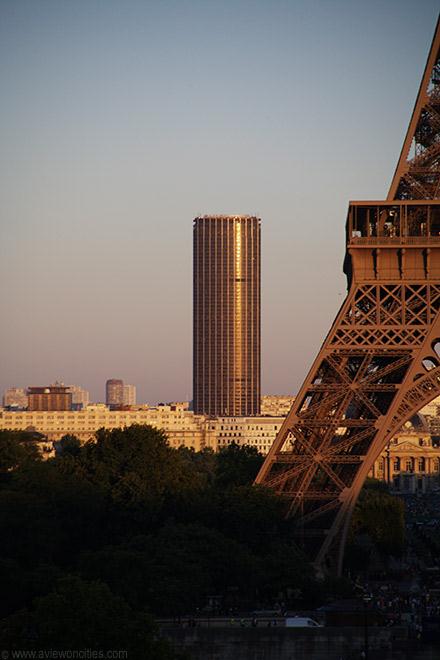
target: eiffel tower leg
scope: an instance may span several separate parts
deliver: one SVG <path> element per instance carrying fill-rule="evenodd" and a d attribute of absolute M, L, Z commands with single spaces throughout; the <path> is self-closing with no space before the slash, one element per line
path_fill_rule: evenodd
<path fill-rule="evenodd" d="M 440 393 L 440 192 L 440 20 L 434 36 L 411 121 L 386 202 L 351 202 L 347 222 L 347 251 L 344 269 L 348 277 L 349 293 L 255 481 L 272 488 L 286 499 L 286 511 L 295 521 L 298 538 L 319 569 L 340 573 L 351 515 L 364 480 L 389 440 L 409 418 Z"/>
<path fill-rule="evenodd" d="M 257 482 L 270 487 L 286 498 L 287 515 L 295 517 L 297 533 L 308 552 L 313 554 L 318 568 L 341 572 L 344 547 L 351 515 L 364 480 L 389 440 L 406 420 L 410 418 L 424 405 L 440 393 L 440 360 L 435 349 L 440 350 L 440 282 L 430 283 L 424 282 L 373 282 L 354 284 L 295 401 L 257 478 Z M 326 568 L 326 560 L 333 564 Z"/>
<path fill-rule="evenodd" d="M 341 523 L 342 533 L 338 549 L 338 575 L 342 572 L 343 557 L 344 549 L 352 513 L 364 481 L 376 460 L 392 438 L 399 430 L 405 422 L 411 419 L 417 412 L 440 394 L 440 314 L 437 314 L 433 323 L 427 330 L 425 340 L 421 346 L 413 349 L 411 362 L 406 374 L 393 403 L 384 419 L 380 423 L 370 454 L 356 475 L 351 490 L 351 497 L 347 499 L 347 503 L 341 507 Z M 318 559 L 318 564 L 322 561 L 325 551 L 324 546 Z"/>

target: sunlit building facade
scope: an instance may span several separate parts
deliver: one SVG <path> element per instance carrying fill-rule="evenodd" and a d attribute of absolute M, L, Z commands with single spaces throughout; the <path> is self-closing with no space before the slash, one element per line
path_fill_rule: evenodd
<path fill-rule="evenodd" d="M 292 395 L 263 395 L 261 398 L 261 415 L 278 416 L 287 416 L 296 397 Z"/>
<path fill-rule="evenodd" d="M 241 416 L 258 415 L 260 411 L 260 219 L 256 217 L 215 215 L 199 217 L 194 220 L 194 300 L 193 369 L 193 406 L 196 413 L 218 416 Z"/>
<path fill-rule="evenodd" d="M 205 415 L 198 415 L 188 409 L 186 404 L 164 404 L 153 407 L 140 406 L 129 409 L 112 410 L 104 404 L 92 404 L 83 410 L 61 411 L 11 411 L 0 408 L 0 429 L 25 430 L 41 433 L 45 438 L 42 445 L 46 458 L 50 455 L 48 448 L 52 443 L 61 439 L 65 434 L 74 435 L 83 443 L 93 439 L 97 430 L 101 428 L 111 429 L 128 427 L 134 424 L 149 425 L 164 431 L 172 448 L 184 447 L 198 451 L 205 449 L 219 450 L 233 443 L 255 447 L 260 452 L 266 455 L 285 417 L 238 417 L 216 418 Z"/>
<path fill-rule="evenodd" d="M 72 394 L 69 390 L 69 388 L 61 383 L 57 383 L 44 387 L 29 387 L 27 391 L 28 401 L 28 411 L 70 411 L 72 407 Z"/>
<path fill-rule="evenodd" d="M 28 400 L 26 392 L 24 388 L 11 387 L 5 390 L 3 397 L 3 406 L 8 407 L 20 409 L 26 409 L 28 405 Z"/>
<path fill-rule="evenodd" d="M 39 446 L 44 457 L 48 458 L 54 454 L 53 443 L 68 434 L 76 436 L 83 443 L 94 438 L 97 430 L 101 428 L 111 429 L 128 427 L 134 424 L 149 425 L 164 431 L 172 448 L 184 447 L 198 451 L 205 449 L 218 451 L 233 443 L 255 447 L 261 454 L 267 454 L 285 419 L 284 415 L 272 416 L 268 415 L 239 417 L 217 417 L 195 413 L 189 410 L 187 402 L 178 402 L 151 407 L 146 404 L 134 406 L 129 409 L 111 409 L 104 404 L 92 404 L 81 410 L 36 410 L 0 409 L 0 430 L 25 430 L 42 434 Z M 418 413 L 395 436 L 375 462 L 369 476 L 386 481 L 395 492 L 406 494 L 440 489 L 440 436 L 431 435 L 426 418 Z"/>
<path fill-rule="evenodd" d="M 88 391 L 83 388 L 79 386 L 73 385 L 68 386 L 68 390 L 72 395 L 72 408 L 78 410 L 84 409 L 89 405 L 90 401 L 90 395 Z"/>
<path fill-rule="evenodd" d="M 49 443 L 59 440 L 65 435 L 74 435 L 83 443 L 94 438 L 96 431 L 101 428 L 111 429 L 128 427 L 134 424 L 149 425 L 164 431 L 167 435 L 170 446 L 177 448 L 183 446 L 199 451 L 205 447 L 206 416 L 196 415 L 191 411 L 177 405 L 161 405 L 154 407 L 140 407 L 134 410 L 112 410 L 104 404 L 91 404 L 85 410 L 63 411 L 10 411 L 0 409 L 0 429 L 33 431 L 43 434 Z"/>
<path fill-rule="evenodd" d="M 432 436 L 425 417 L 419 413 L 408 421 L 391 440 L 374 464 L 369 476 L 386 481 L 395 492 L 407 494 L 437 490 L 440 486 L 440 437 Z"/>
<path fill-rule="evenodd" d="M 220 450 L 233 443 L 241 446 L 245 445 L 255 447 L 260 453 L 265 454 L 268 452 L 285 418 L 277 416 L 253 416 L 249 417 L 210 417 L 206 419 L 205 430 L 205 446 L 216 451 Z"/>
<path fill-rule="evenodd" d="M 128 384 L 124 384 L 123 389 L 123 405 L 128 406 L 132 406 L 136 404 L 136 386 Z"/>

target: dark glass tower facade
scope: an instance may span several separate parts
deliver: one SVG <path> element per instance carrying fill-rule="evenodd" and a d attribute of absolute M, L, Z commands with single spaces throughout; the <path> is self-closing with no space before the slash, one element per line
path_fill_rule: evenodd
<path fill-rule="evenodd" d="M 195 412 L 219 416 L 240 416 L 259 415 L 260 408 L 260 218 L 248 216 L 226 216 L 200 216 L 194 220 L 194 289 L 193 404 Z"/>

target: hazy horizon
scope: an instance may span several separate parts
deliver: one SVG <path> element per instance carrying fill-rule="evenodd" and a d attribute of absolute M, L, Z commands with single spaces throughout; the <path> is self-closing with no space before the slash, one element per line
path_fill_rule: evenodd
<path fill-rule="evenodd" d="M 138 401 L 151 402 L 192 399 L 192 221 L 197 215 L 223 213 L 255 214 L 262 219 L 262 393 L 293 394 L 301 384 L 345 296 L 346 284 L 342 271 L 345 218 L 349 199 L 385 199 L 408 125 L 436 23 L 439 3 L 398 1 L 227 0 L 99 1 L 75 2 L 0 0 L 0 65 L 3 94 L 0 116 L 2 189 L 0 282 L 2 301 L 0 388 L 46 385 L 57 380 L 89 389 L 93 400 L 104 401 L 105 380 L 116 377 L 137 386 Z"/>

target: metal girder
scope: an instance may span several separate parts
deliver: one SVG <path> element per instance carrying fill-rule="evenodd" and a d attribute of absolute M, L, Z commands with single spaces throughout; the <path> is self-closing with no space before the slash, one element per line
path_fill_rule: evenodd
<path fill-rule="evenodd" d="M 393 434 L 424 405 L 440 393 L 440 113 L 440 27 L 438 23 L 411 121 L 387 200 L 370 202 L 350 202 L 347 224 L 347 252 L 344 267 L 349 283 L 348 294 L 326 339 L 255 481 L 272 488 L 286 500 L 286 515 L 295 517 L 296 534 L 321 571 L 340 572 L 351 514 L 366 476 Z"/>
<path fill-rule="evenodd" d="M 410 123 L 397 166 L 389 191 L 387 200 L 402 199 L 430 199 L 435 198 L 434 193 L 437 188 L 440 172 L 440 163 L 435 160 L 440 154 L 438 114 L 434 111 L 438 103 L 439 93 L 438 78 L 440 55 L 440 40 L 439 19 L 436 29 Z M 435 184 L 428 186 L 420 184 L 417 166 L 422 163 L 431 167 L 437 176 Z M 432 130 L 425 145 L 420 143 L 420 135 L 426 133 L 421 129 L 426 114 L 431 114 Z M 411 178 L 404 178 L 408 173 Z"/>

